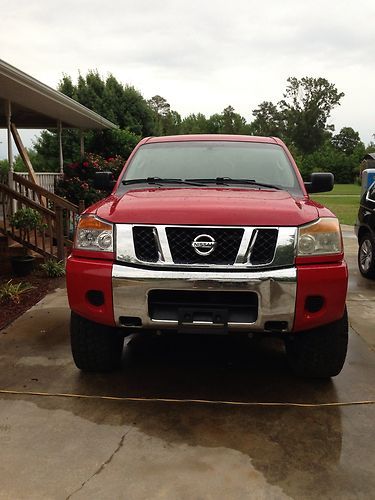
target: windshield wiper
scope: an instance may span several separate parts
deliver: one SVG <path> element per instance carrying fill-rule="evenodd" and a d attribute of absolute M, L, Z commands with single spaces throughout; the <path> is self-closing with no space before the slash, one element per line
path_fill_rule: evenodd
<path fill-rule="evenodd" d="M 169 178 L 151 177 L 147 177 L 149 178 L 129 179 L 122 180 L 122 185 L 140 184 L 144 183 L 149 184 L 159 185 L 166 184 L 183 184 L 197 186 L 202 186 L 205 184 L 200 183 L 198 179 L 196 181 L 192 180 L 185 180 L 178 178 Z"/>
<path fill-rule="evenodd" d="M 235 179 L 228 177 L 217 177 L 215 178 L 191 179 L 187 179 L 188 181 L 205 183 L 210 183 L 218 185 L 240 184 L 251 185 L 279 190 L 283 189 L 276 185 L 258 182 L 253 179 Z"/>

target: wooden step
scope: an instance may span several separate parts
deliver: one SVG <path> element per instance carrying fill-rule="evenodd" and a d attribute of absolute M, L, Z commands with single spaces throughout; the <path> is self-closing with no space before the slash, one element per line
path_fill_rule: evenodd
<path fill-rule="evenodd" d="M 3 235 L 0 235 L 0 261 L 4 261 L 7 257 L 8 253 L 8 237 Z"/>
<path fill-rule="evenodd" d="M 7 254 L 9 257 L 19 255 L 23 255 L 25 252 L 25 250 L 23 246 L 17 243 L 12 243 L 14 244 L 9 245 L 7 250 Z"/>
<path fill-rule="evenodd" d="M 9 247 L 8 246 L 8 237 L 4 235 L 1 235 L 0 233 L 0 249 L 5 248 Z"/>

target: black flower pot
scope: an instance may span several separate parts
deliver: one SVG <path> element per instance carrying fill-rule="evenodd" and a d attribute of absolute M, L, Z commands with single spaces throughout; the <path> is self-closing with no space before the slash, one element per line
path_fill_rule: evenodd
<path fill-rule="evenodd" d="M 35 257 L 27 255 L 23 255 L 19 256 L 15 256 L 11 258 L 11 263 L 13 274 L 18 277 L 25 276 L 31 273 L 34 269 L 34 265 Z"/>

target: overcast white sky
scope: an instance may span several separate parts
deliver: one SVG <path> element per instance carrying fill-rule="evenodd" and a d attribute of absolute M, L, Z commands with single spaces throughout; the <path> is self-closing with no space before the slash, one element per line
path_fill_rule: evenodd
<path fill-rule="evenodd" d="M 375 16 L 375 0 L 316 0 L 312 1 L 290 0 L 261 2 L 252 0 L 161 0 L 59 0 L 0 0 L 0 58 L 47 84 L 55 88 L 64 73 L 76 78 L 79 70 L 84 74 L 90 69 L 96 69 L 104 76 L 111 72 L 120 81 L 133 85 L 148 99 L 157 93 L 166 98 L 173 108 L 184 116 L 193 112 L 202 112 L 207 115 L 221 111 L 230 104 L 249 121 L 252 117 L 251 112 L 263 100 L 280 101 L 289 76 L 324 76 L 345 94 L 340 106 L 334 111 L 331 120 L 338 132 L 342 126 L 350 126 L 357 130 L 365 144 L 370 141 L 375 130 L 374 94 L 375 90 L 375 31 L 373 27 Z M 0 132 L 0 158 L 5 156 L 5 133 Z M 30 145 L 29 134 L 23 134 L 25 142 Z"/>

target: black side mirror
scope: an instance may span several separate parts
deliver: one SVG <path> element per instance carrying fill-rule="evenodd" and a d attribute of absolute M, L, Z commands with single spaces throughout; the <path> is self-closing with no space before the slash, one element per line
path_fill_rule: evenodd
<path fill-rule="evenodd" d="M 308 193 L 312 193 L 327 192 L 332 190 L 334 185 L 334 175 L 331 173 L 312 173 L 310 182 L 305 182 L 304 184 L 306 189 Z"/>
<path fill-rule="evenodd" d="M 115 185 L 116 181 L 114 180 L 112 172 L 110 172 L 104 171 L 106 172 L 96 172 L 94 178 L 94 188 L 102 190 L 111 191 Z"/>

